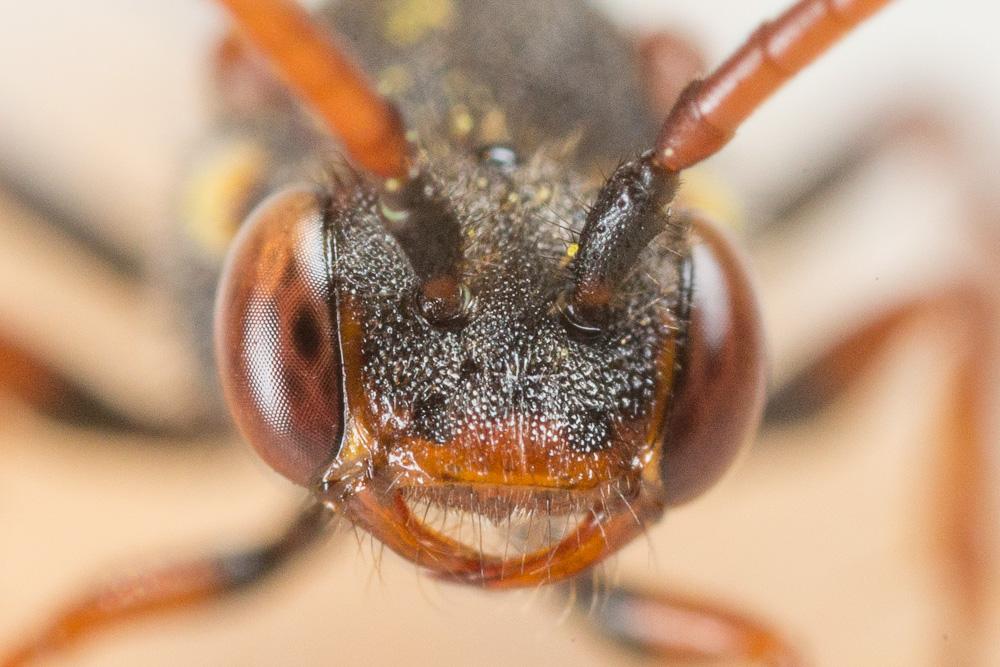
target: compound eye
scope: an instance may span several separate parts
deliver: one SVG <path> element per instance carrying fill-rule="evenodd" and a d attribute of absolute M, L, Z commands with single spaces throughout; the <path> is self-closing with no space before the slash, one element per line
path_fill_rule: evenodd
<path fill-rule="evenodd" d="M 313 190 L 301 188 L 283 191 L 262 202 L 249 217 L 232 244 L 223 272 L 216 304 L 215 327 L 216 358 L 227 403 L 242 434 L 271 467 L 297 484 L 309 486 L 340 451 L 343 400 L 338 338 L 334 318 L 324 225 L 324 204 Z"/>
<path fill-rule="evenodd" d="M 733 463 L 757 427 L 763 404 L 765 384 L 765 358 L 758 306 L 744 265 L 731 243 L 721 231 L 705 220 L 695 219 L 692 234 L 692 245 L 685 278 L 689 292 L 689 320 L 663 443 L 660 473 L 668 504 L 678 504 L 694 498 L 714 484 Z"/>

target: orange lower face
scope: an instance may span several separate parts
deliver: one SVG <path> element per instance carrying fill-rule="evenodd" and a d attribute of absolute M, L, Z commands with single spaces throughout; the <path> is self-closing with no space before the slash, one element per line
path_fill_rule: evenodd
<path fill-rule="evenodd" d="M 399 543 L 402 531 L 419 544 L 416 554 L 422 564 L 449 578 L 472 578 L 489 585 L 512 585 L 511 576 L 531 583 L 560 577 L 565 566 L 552 555 L 559 552 L 583 566 L 610 551 L 612 545 L 594 543 L 589 553 L 576 547 L 597 537 L 604 524 L 619 514 L 628 513 L 641 487 L 642 460 L 650 458 L 645 451 L 631 461 L 621 460 L 617 449 L 590 455 L 575 454 L 563 440 L 530 437 L 544 431 L 521 424 L 506 424 L 485 434 L 468 434 L 444 445 L 422 441 L 383 442 L 386 458 L 370 484 L 370 499 L 387 511 L 375 515 L 383 525 L 372 525 L 371 515 L 361 512 L 362 524 L 391 546 Z"/>
<path fill-rule="evenodd" d="M 497 588 L 535 585 L 575 575 L 628 543 L 661 513 L 656 444 L 670 383 L 664 380 L 653 414 L 633 423 L 620 425 L 610 446 L 594 452 L 577 452 L 556 426 L 539 415 L 514 415 L 503 421 L 469 426 L 445 443 L 412 437 L 394 423 L 405 423 L 405 416 L 376 413 L 356 377 L 360 356 L 351 341 L 355 323 L 348 312 L 342 312 L 341 324 L 350 423 L 340 456 L 325 477 L 325 496 L 342 506 L 349 518 L 402 556 L 412 560 L 441 578 Z M 662 368 L 673 368 L 673 345 L 665 348 Z"/>
<path fill-rule="evenodd" d="M 369 471 L 361 483 L 347 475 L 329 488 L 340 489 L 340 503 L 353 523 L 367 530 L 393 550 L 443 578 L 491 587 L 517 587 L 556 580 L 578 573 L 626 544 L 660 513 L 660 505 L 647 490 L 656 486 L 643 477 L 653 454 L 639 438 L 636 456 L 624 461 L 616 449 L 588 455 L 573 454 L 565 441 L 532 438 L 516 428 L 496 428 L 487 442 L 468 432 L 454 441 L 442 444 L 410 440 L 372 439 L 362 435 L 364 424 L 357 424 L 352 436 L 363 441 L 348 445 L 348 451 L 368 450 L 364 464 L 355 468 Z"/>
<path fill-rule="evenodd" d="M 646 523 L 656 519 L 663 507 L 643 490 L 627 504 L 623 501 L 600 503 L 586 512 L 562 516 L 529 510 L 526 519 L 516 519 L 510 514 L 507 520 L 484 526 L 490 519 L 480 514 L 465 514 L 464 536 L 462 526 L 447 528 L 426 514 L 420 515 L 416 507 L 407 501 L 405 490 L 394 490 L 384 495 L 365 487 L 350 496 L 345 504 L 346 513 L 355 524 L 367 530 L 394 551 L 443 579 L 493 588 L 510 588 L 536 585 L 560 580 L 576 575 L 616 551 L 643 530 Z M 536 548 L 514 544 L 522 532 L 530 538 L 534 527 L 534 533 L 542 535 L 541 545 Z"/>
<path fill-rule="evenodd" d="M 542 493 L 550 504 L 557 498 L 571 493 L 583 497 L 614 486 L 619 493 L 629 496 L 651 454 L 643 441 L 645 423 L 621 427 L 613 446 L 596 452 L 579 452 L 541 417 L 517 415 L 502 422 L 466 428 L 448 443 L 438 443 L 416 438 L 381 437 L 381 447 L 386 451 L 386 465 L 382 473 L 394 481 L 395 485 L 416 491 L 444 486 L 481 489 L 484 496 L 501 497 L 505 489 L 511 492 L 512 504 L 537 509 Z M 517 493 L 526 493 L 524 501 L 517 501 Z M 560 506 L 571 500 L 568 496 Z"/>

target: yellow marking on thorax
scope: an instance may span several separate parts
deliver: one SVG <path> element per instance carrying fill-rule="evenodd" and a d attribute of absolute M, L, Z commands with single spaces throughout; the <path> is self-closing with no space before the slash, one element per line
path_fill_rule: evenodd
<path fill-rule="evenodd" d="M 385 39 L 396 46 L 406 46 L 415 44 L 427 37 L 430 32 L 437 30 L 446 30 L 453 24 L 455 9 L 452 0 L 396 0 L 392 5 L 384 24 L 383 30 Z"/>
<path fill-rule="evenodd" d="M 739 232 L 745 227 L 745 212 L 734 192 L 710 171 L 702 169 L 694 169 L 684 172 L 681 188 L 676 199 L 676 207 L 681 208 L 696 209 L 705 213 L 714 221 L 729 229 Z"/>
<path fill-rule="evenodd" d="M 479 142 L 483 144 L 491 144 L 509 141 L 511 136 L 510 132 L 508 128 L 506 115 L 502 109 L 494 108 L 489 110 L 485 113 L 479 126 L 478 137 Z"/>
<path fill-rule="evenodd" d="M 223 255 L 233 236 L 243 222 L 242 218 L 246 211 L 249 198 L 264 176 L 267 163 L 267 153 L 254 142 L 243 141 L 225 144 L 213 150 L 195 166 L 192 177 L 182 199 L 182 220 L 186 233 L 201 249 L 218 256 Z"/>
<path fill-rule="evenodd" d="M 457 104 L 451 108 L 449 113 L 450 127 L 451 132 L 456 138 L 463 139 L 471 133 L 475 126 L 475 122 L 467 107 L 462 104 Z"/>

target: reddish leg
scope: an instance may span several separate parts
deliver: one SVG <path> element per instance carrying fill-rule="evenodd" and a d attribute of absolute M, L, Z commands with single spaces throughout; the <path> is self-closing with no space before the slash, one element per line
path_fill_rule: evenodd
<path fill-rule="evenodd" d="M 101 400 L 86 389 L 63 375 L 29 352 L 7 338 L 0 331 L 0 394 L 10 395 L 18 401 L 47 416 L 74 425 L 106 429 L 139 432 L 149 430 L 103 404 Z"/>
<path fill-rule="evenodd" d="M 980 292 L 958 292 L 951 304 L 951 314 L 959 325 L 953 330 L 962 345 L 949 399 L 945 404 L 938 458 L 941 472 L 937 495 L 933 500 L 941 510 L 935 514 L 939 522 L 940 547 L 949 566 L 946 572 L 950 590 L 954 591 L 959 619 L 968 630 L 956 647 L 967 665 L 974 662 L 979 644 L 985 636 L 988 607 L 986 596 L 990 579 L 995 571 L 997 557 L 990 539 L 995 526 L 990 524 L 992 491 L 995 486 L 993 448 L 989 420 L 991 412 L 991 384 L 1000 359 L 997 347 L 1000 340 L 1000 324 L 995 304 L 984 299 Z M 937 317 L 947 317 L 947 311 L 929 302 L 928 309 Z"/>
<path fill-rule="evenodd" d="M 54 614 L 41 631 L 0 659 L 0 667 L 13 667 L 28 664 L 41 656 L 65 650 L 107 627 L 152 614 L 174 610 L 217 599 L 241 590 L 272 573 L 323 535 L 333 513 L 323 505 L 313 504 L 300 513 L 278 537 L 264 544 L 228 554 L 199 558 L 128 576 L 101 585 Z"/>
<path fill-rule="evenodd" d="M 768 408 L 770 421 L 779 423 L 805 417 L 828 405 L 862 379 L 895 340 L 922 322 L 948 333 L 954 362 L 947 399 L 942 406 L 940 443 L 938 452 L 939 486 L 933 501 L 934 521 L 926 532 L 940 542 L 948 591 L 954 591 L 954 607 L 964 635 L 948 643 L 948 664 L 975 664 L 976 647 L 984 629 L 989 578 L 997 559 L 989 540 L 993 528 L 988 521 L 992 483 L 991 439 L 988 425 L 991 375 L 1000 360 L 996 348 L 1000 333 L 995 306 L 981 289 L 971 286 L 962 286 L 896 306 L 853 332 L 779 389 Z"/>
<path fill-rule="evenodd" d="M 954 592 L 954 608 L 961 632 L 948 643 L 946 664 L 976 664 L 977 645 L 981 645 L 988 613 L 986 595 L 991 574 L 997 563 L 995 548 L 988 540 L 994 529 L 987 521 L 992 503 L 990 477 L 995 466 L 991 460 L 992 435 L 988 428 L 991 375 L 1000 363 L 997 351 L 1000 334 L 996 302 L 991 300 L 988 280 L 978 279 L 888 308 L 831 346 L 771 394 L 765 414 L 765 426 L 779 426 L 812 417 L 855 387 L 877 364 L 892 343 L 922 323 L 947 334 L 951 345 L 943 357 L 953 365 L 941 407 L 937 457 L 938 484 L 929 506 L 934 513 L 925 532 L 939 542 L 947 590 Z M 790 220 L 851 177 L 851 173 L 901 145 L 916 146 L 927 153 L 929 159 L 943 165 L 972 205 L 973 232 L 988 232 L 996 218 L 996 211 L 982 202 L 982 197 L 970 188 L 961 152 L 948 127 L 932 111 L 907 109 L 893 112 L 889 127 L 876 122 L 807 183 L 799 187 L 775 209 L 774 222 L 763 230 L 767 234 L 780 234 Z M 998 246 L 989 236 L 979 245 L 987 251 Z"/>
<path fill-rule="evenodd" d="M 285 108 L 295 104 L 288 88 L 272 74 L 272 70 L 247 41 L 237 31 L 232 31 L 221 40 L 214 53 L 212 61 L 216 89 L 222 104 L 229 110 L 237 113 L 254 114 L 265 108 L 281 109 L 284 113 Z"/>
<path fill-rule="evenodd" d="M 144 290 L 138 253 L 97 236 L 93 222 L 67 215 L 45 198 L 15 183 L 3 182 L 0 175 L 0 242 L 3 252 L 0 273 L 0 362 L 0 382 L 46 414 L 76 423 L 149 433 L 187 435 L 219 427 L 219 418 L 211 413 L 195 355 L 182 344 L 165 308 Z M 35 393 L 25 383 L 40 383 Z"/>
<path fill-rule="evenodd" d="M 773 392 L 769 398 L 764 421 L 771 426 L 796 422 L 813 416 L 826 408 L 857 384 L 881 357 L 895 335 L 924 311 L 924 303 L 912 302 L 889 310 L 865 324 L 842 339 Z"/>
<path fill-rule="evenodd" d="M 587 618 L 604 635 L 646 655 L 663 660 L 697 663 L 721 661 L 791 667 L 802 663 L 789 643 L 776 632 L 752 617 L 703 600 L 667 593 L 642 593 L 628 588 L 595 586 L 590 579 L 582 578 L 574 582 L 577 605 L 587 614 Z"/>
<path fill-rule="evenodd" d="M 904 100 L 871 113 L 871 119 L 843 146 L 833 155 L 824 158 L 822 163 L 804 179 L 782 185 L 779 195 L 762 207 L 765 214 L 763 232 L 768 235 L 779 234 L 789 225 L 801 220 L 804 212 L 882 157 L 903 147 L 916 147 L 928 160 L 948 166 L 952 173 L 963 171 L 958 143 L 944 119 L 932 109 L 911 106 Z"/>
<path fill-rule="evenodd" d="M 664 117 L 670 112 L 684 88 L 703 73 L 706 68 L 704 57 L 700 50 L 686 38 L 678 34 L 667 32 L 660 32 L 639 38 L 637 47 L 648 101 L 654 114 Z"/>

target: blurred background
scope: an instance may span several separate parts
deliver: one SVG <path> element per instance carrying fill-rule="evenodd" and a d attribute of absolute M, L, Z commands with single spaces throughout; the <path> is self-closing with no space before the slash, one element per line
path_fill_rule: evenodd
<path fill-rule="evenodd" d="M 777 385 L 833 339 L 882 307 L 981 265 L 1000 272 L 1000 221 L 994 218 L 1000 136 L 1000 44 L 994 37 L 1000 9 L 975 0 L 899 0 L 781 92 L 747 123 L 727 150 L 701 167 L 697 181 L 707 183 L 756 260 Z M 694 593 L 745 608 L 781 626 L 817 665 L 938 665 L 957 632 L 949 584 L 940 572 L 938 435 L 956 341 L 926 325 L 901 339 L 862 386 L 814 420 L 768 433 L 742 465 L 709 495 L 672 513 L 607 566 L 620 579 Z M 0 1 L 0 175 L 41 195 L 55 213 L 86 220 L 95 238 L 141 268 L 155 258 L 166 235 L 178 173 L 205 131 L 209 109 L 208 56 L 226 24 L 208 0 L 163 2 L 42 0 L 32 3 Z M 67 595 L 117 569 L 266 535 L 300 499 L 231 435 L 181 443 L 73 429 L 40 416 L 11 398 L 0 401 L 0 647 L 35 622 Z M 311 553 L 265 589 L 232 601 L 115 630 L 53 665 L 290 664 L 476 664 L 632 664 L 638 660 L 591 636 L 550 591 L 493 595 L 437 584 L 376 545 L 348 534 Z M 0 332 L 126 404 L 169 404 L 167 422 L 198 408 L 195 358 L 171 326 L 171 305 L 153 284 L 132 285 L 43 226 L 17 202 L 16 187 L 0 192 Z M 763 20 L 785 7 L 783 0 L 606 0 L 600 4 L 623 28 L 643 34 L 667 27 L 688 35 L 715 65 Z M 869 154 L 779 227 L 769 223 L 804 187 L 864 147 Z M 1000 636 L 984 641 L 983 664 L 1000 664 Z M 1000 585 L 993 581 L 990 601 L 1000 629 Z"/>

